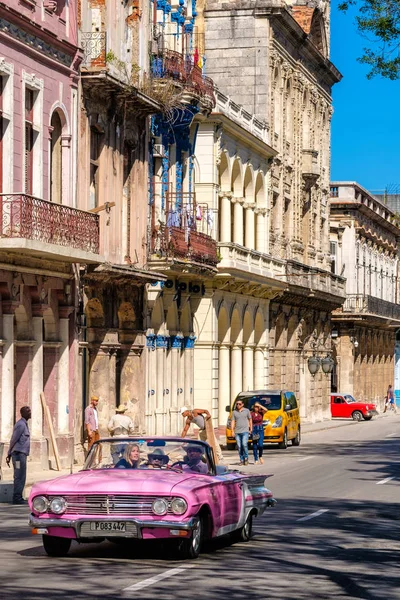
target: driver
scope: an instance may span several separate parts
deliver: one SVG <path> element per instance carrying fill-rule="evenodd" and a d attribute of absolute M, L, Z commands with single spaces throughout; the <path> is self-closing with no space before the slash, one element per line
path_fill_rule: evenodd
<path fill-rule="evenodd" d="M 208 474 L 208 465 L 202 460 L 204 453 L 204 449 L 201 445 L 197 444 L 190 444 L 186 449 L 187 456 L 185 458 L 185 464 L 183 467 L 183 471 L 205 474 Z"/>
<path fill-rule="evenodd" d="M 164 467 L 168 464 L 169 458 L 161 448 L 155 448 L 152 452 L 148 454 L 148 462 L 144 466 L 144 468 L 151 468 L 156 469 Z"/>

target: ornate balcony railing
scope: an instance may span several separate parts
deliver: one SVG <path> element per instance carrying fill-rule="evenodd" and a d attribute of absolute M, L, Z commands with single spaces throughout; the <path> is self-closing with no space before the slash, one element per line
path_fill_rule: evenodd
<path fill-rule="evenodd" d="M 396 320 L 400 320 L 400 305 L 369 295 L 349 294 L 346 299 L 342 309 L 343 313 L 351 313 L 358 314 L 373 315 Z"/>
<path fill-rule="evenodd" d="M 98 215 L 90 213 L 67 206 L 53 203 L 25 194 L 0 194 L 0 238 L 22 238 L 81 250 L 99 255 L 99 219 Z"/>
<path fill-rule="evenodd" d="M 107 52 L 106 43 L 106 32 L 81 32 L 81 43 L 84 55 L 82 66 L 89 69 L 94 68 L 106 68 L 106 56 Z"/>
<path fill-rule="evenodd" d="M 174 257 L 214 266 L 218 263 L 216 242 L 212 237 L 212 233 L 216 225 L 216 213 L 205 204 L 197 204 L 192 195 L 180 193 L 174 194 L 169 193 L 168 197 L 167 208 L 165 212 L 165 222 L 153 230 L 152 241 L 152 253 L 162 257 Z M 184 201 L 190 196 L 190 202 Z"/>

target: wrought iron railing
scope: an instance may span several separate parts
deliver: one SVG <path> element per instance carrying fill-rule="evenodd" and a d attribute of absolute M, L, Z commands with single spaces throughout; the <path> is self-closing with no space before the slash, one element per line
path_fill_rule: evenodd
<path fill-rule="evenodd" d="M 99 215 L 90 213 L 67 206 L 53 203 L 25 194 L 0 194 L 0 238 L 23 238 L 81 250 L 99 255 Z"/>
<path fill-rule="evenodd" d="M 349 294 L 346 299 L 342 309 L 344 313 L 367 314 L 376 315 L 386 318 L 390 318 L 396 320 L 400 320 L 400 305 L 370 295 L 354 294 Z"/>
<path fill-rule="evenodd" d="M 84 55 L 82 66 L 88 68 L 106 68 L 106 55 L 107 51 L 106 46 L 106 32 L 81 32 L 81 44 Z"/>

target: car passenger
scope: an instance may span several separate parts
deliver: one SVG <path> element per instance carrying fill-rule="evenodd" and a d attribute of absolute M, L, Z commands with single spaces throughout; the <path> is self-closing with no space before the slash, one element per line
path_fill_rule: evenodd
<path fill-rule="evenodd" d="M 187 453 L 187 457 L 185 457 L 185 463 L 182 470 L 186 472 L 191 472 L 195 473 L 208 474 L 208 465 L 202 460 L 204 452 L 203 446 L 193 444 L 187 447 L 186 451 Z"/>
<path fill-rule="evenodd" d="M 136 469 L 139 467 L 140 457 L 140 449 L 138 444 L 128 444 L 125 449 L 123 457 L 117 462 L 114 468 L 123 469 Z"/>
<path fill-rule="evenodd" d="M 169 460 L 169 456 L 165 454 L 165 452 L 160 448 L 155 448 L 152 452 L 148 454 L 148 462 L 144 464 L 141 468 L 160 469 L 164 467 L 168 464 Z"/>

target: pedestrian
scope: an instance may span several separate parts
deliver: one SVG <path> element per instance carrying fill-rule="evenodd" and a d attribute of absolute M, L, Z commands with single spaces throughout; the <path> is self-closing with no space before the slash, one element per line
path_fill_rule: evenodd
<path fill-rule="evenodd" d="M 240 459 L 240 465 L 248 465 L 248 447 L 249 433 L 252 433 L 252 420 L 250 412 L 246 407 L 245 409 L 243 402 L 239 400 L 236 403 L 236 407 L 232 415 L 231 428 L 236 440 Z"/>
<path fill-rule="evenodd" d="M 385 403 L 384 414 L 388 409 L 392 410 L 395 410 L 394 397 L 394 392 L 392 386 L 393 385 L 389 385 L 387 391 L 386 397 L 385 399 Z"/>
<path fill-rule="evenodd" d="M 6 460 L 7 465 L 10 466 L 10 460 L 12 460 L 14 472 L 13 504 L 27 504 L 23 497 L 23 491 L 26 483 L 27 461 L 30 451 L 30 433 L 27 422 L 31 417 L 31 410 L 29 406 L 25 406 L 20 409 L 21 418 L 15 424 L 9 446 L 8 454 Z"/>
<path fill-rule="evenodd" d="M 264 434 L 263 417 L 267 410 L 267 409 L 257 402 L 253 406 L 251 411 L 252 427 L 252 432 L 253 452 L 255 464 L 263 464 L 263 457 Z"/>
<path fill-rule="evenodd" d="M 206 423 L 211 417 L 210 412 L 206 409 L 195 409 L 191 410 L 186 407 L 181 407 L 181 413 L 185 420 L 184 427 L 181 434 L 181 437 L 185 437 L 189 429 L 192 424 L 196 425 L 199 429 L 199 438 L 203 441 L 208 442 L 216 451 L 218 462 L 223 461 L 223 456 L 221 448 L 213 432 L 213 440 L 208 439 Z"/>
<path fill-rule="evenodd" d="M 134 434 L 134 427 L 132 419 L 128 416 L 124 414 L 127 409 L 127 405 L 120 404 L 115 410 L 116 414 L 112 416 L 108 424 L 108 429 L 112 437 L 122 437 Z M 126 443 L 119 444 L 117 443 L 111 445 L 111 453 L 114 465 L 116 465 L 123 455 Z"/>
<path fill-rule="evenodd" d="M 86 407 L 85 412 L 85 428 L 87 433 L 88 443 L 88 452 L 95 441 L 97 441 L 100 439 L 98 422 L 98 417 L 97 406 L 100 399 L 96 396 L 91 396 L 90 404 Z"/>

